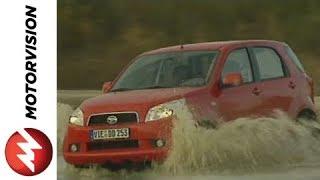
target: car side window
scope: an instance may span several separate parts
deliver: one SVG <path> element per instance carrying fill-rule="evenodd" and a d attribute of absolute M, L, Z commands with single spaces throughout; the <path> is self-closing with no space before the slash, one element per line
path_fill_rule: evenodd
<path fill-rule="evenodd" d="M 253 81 L 253 77 L 252 70 L 250 62 L 248 53 L 246 49 L 244 48 L 242 49 L 237 49 L 230 53 L 227 59 L 223 69 L 222 76 L 223 77 L 229 73 L 231 73 L 236 72 L 241 73 L 244 83 L 249 83 Z"/>
<path fill-rule="evenodd" d="M 272 79 L 276 78 L 280 78 L 285 76 L 285 72 L 283 68 L 283 65 L 279 56 L 274 50 L 270 48 L 261 47 L 257 47 L 252 49 L 256 58 L 258 69 L 259 67 L 260 79 L 263 80 Z"/>

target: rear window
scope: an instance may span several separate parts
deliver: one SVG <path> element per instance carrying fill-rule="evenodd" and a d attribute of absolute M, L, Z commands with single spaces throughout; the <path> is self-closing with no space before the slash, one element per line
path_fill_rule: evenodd
<path fill-rule="evenodd" d="M 288 55 L 290 58 L 298 68 L 300 71 L 305 72 L 305 70 L 302 64 L 299 59 L 294 52 L 289 46 L 285 46 L 286 51 Z"/>

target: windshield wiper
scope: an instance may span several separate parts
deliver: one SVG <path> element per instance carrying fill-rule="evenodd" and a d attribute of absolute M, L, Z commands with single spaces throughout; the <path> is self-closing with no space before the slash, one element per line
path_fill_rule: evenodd
<path fill-rule="evenodd" d="M 134 89 L 126 88 L 116 88 L 118 89 L 114 89 L 109 92 L 114 92 L 127 91 L 132 90 Z"/>
<path fill-rule="evenodd" d="M 141 88 L 142 89 L 154 89 L 167 88 L 171 88 L 167 86 L 163 86 L 155 85 L 157 86 L 152 86 Z"/>
<path fill-rule="evenodd" d="M 162 86 L 156 85 L 158 86 L 152 86 L 135 89 L 125 88 L 119 88 L 111 90 L 110 92 L 117 92 L 124 91 L 135 90 L 150 89 L 154 89 L 167 88 L 171 88 L 166 86 Z"/>

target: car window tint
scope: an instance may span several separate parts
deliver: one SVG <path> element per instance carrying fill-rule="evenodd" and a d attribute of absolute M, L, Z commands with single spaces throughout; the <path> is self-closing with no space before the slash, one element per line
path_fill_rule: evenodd
<path fill-rule="evenodd" d="M 164 60 L 162 66 L 161 70 L 159 74 L 159 79 L 157 83 L 161 84 L 164 86 L 174 86 L 178 83 L 181 86 L 197 86 L 205 84 L 209 77 L 211 72 L 210 68 L 213 64 L 213 60 L 217 54 L 210 52 L 187 52 L 182 55 L 172 58 Z"/>
<path fill-rule="evenodd" d="M 285 48 L 287 52 L 287 53 L 290 58 L 298 68 L 300 70 L 303 72 L 305 72 L 304 68 L 301 62 L 294 52 L 290 47 L 286 46 Z"/>
<path fill-rule="evenodd" d="M 174 88 L 177 87 L 195 87 L 207 85 L 214 63 L 219 51 L 187 51 L 185 52 L 175 52 L 155 54 L 142 56 L 136 59 L 126 70 L 116 82 L 113 87 L 113 89 L 143 89 L 155 87 L 155 88 L 160 87 Z"/>
<path fill-rule="evenodd" d="M 253 48 L 253 52 L 254 52 L 259 70 L 260 75 L 260 79 L 264 80 L 269 79 L 284 77 L 285 74 L 283 68 L 280 57 L 278 55 L 273 49 L 269 48 L 256 47 L 258 48 Z"/>
<path fill-rule="evenodd" d="M 246 49 L 239 49 L 230 53 L 227 59 L 222 73 L 222 77 L 223 77 L 229 73 L 236 72 L 241 73 L 242 77 L 243 77 L 244 83 L 248 83 L 253 81 L 253 78 L 252 71 L 248 54 Z"/>

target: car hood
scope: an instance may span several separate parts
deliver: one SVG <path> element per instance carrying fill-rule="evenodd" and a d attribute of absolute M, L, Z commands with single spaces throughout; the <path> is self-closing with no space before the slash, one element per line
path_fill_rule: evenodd
<path fill-rule="evenodd" d="M 186 87 L 184 88 L 175 88 L 157 89 L 153 89 L 137 90 L 117 92 L 112 92 L 88 99 L 81 104 L 81 109 L 83 110 L 85 117 L 87 117 L 93 114 L 103 113 L 110 112 L 135 111 L 142 115 L 146 113 L 150 108 L 158 104 L 177 99 L 184 97 L 189 93 L 202 89 L 198 87 L 196 88 Z"/>

